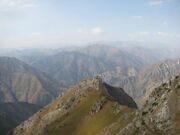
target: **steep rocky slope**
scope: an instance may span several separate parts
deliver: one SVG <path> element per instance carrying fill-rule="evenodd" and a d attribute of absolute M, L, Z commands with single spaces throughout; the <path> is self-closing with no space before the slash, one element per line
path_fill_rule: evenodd
<path fill-rule="evenodd" d="M 149 96 L 148 99 L 142 109 L 134 109 L 137 108 L 135 103 L 122 89 L 115 88 L 103 83 L 101 79 L 97 78 L 93 78 L 84 80 L 77 85 L 73 87 L 50 104 L 41 110 L 28 120 L 23 123 L 9 133 L 9 134 L 14 135 L 56 135 L 60 134 L 73 135 L 137 135 L 145 134 L 143 135 L 179 135 L 180 131 L 180 74 L 173 79 L 169 81 L 154 89 Z M 116 90 L 118 89 L 118 93 Z"/>
<path fill-rule="evenodd" d="M 8 134 L 17 135 L 56 135 L 60 134 L 69 135 L 94 135 L 99 133 L 109 125 L 115 122 L 119 124 L 117 129 L 121 129 L 131 122 L 135 114 L 135 110 L 137 106 L 133 99 L 129 96 L 120 88 L 116 88 L 112 87 L 107 84 L 103 83 L 101 79 L 97 77 L 93 77 L 95 78 L 91 78 L 84 80 L 82 80 L 79 84 L 72 87 L 67 92 L 63 94 L 46 107 L 42 109 L 28 120 L 24 122 L 11 132 Z M 113 131 L 116 132 L 117 128 Z"/>
<path fill-rule="evenodd" d="M 124 70 L 121 68 L 116 68 L 116 69 L 111 71 L 107 71 L 99 75 L 103 78 L 103 79 L 106 83 L 107 82 L 112 85 L 118 87 L 122 87 L 126 92 L 127 93 L 135 99 L 138 99 L 143 96 L 145 99 L 154 88 L 160 85 L 173 77 L 177 74 L 180 73 L 180 59 L 175 59 L 177 60 L 167 60 L 154 65 L 148 66 L 146 66 L 140 69 L 136 69 L 132 67 L 127 68 Z"/>
<path fill-rule="evenodd" d="M 136 135 L 143 134 L 150 135 L 154 134 L 163 135 L 179 135 L 180 131 L 180 75 L 179 75 L 174 78 L 176 79 L 171 80 L 167 83 L 162 84 L 161 86 L 156 88 L 150 95 L 145 105 L 142 110 L 140 110 L 138 114 L 135 118 L 132 123 L 129 124 L 126 128 L 119 132 L 119 135 L 125 135 L 138 134 Z"/>
<path fill-rule="evenodd" d="M 36 112 L 40 109 L 40 106 L 34 105 L 36 104 L 31 104 L 23 102 L 17 102 L 15 103 L 1 103 L 0 106 L 0 133 L 1 135 L 5 135 L 8 131 L 15 127 L 23 121 L 27 119 Z"/>
<path fill-rule="evenodd" d="M 44 105 L 48 103 L 57 96 L 58 96 L 60 89 L 58 85 L 55 81 L 51 79 L 43 73 L 38 70 L 37 70 L 22 62 L 15 58 L 4 57 L 0 57 L 0 101 L 1 103 L 8 102 L 15 102 L 19 101 L 37 104 Z"/>

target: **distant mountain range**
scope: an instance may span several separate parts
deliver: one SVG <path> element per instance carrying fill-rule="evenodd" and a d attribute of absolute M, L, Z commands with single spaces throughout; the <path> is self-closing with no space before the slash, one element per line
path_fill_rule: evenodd
<path fill-rule="evenodd" d="M 124 68 L 131 66 L 134 67 L 139 67 L 143 66 L 143 62 L 141 61 L 133 55 L 124 52 L 116 48 L 112 48 L 102 47 L 98 50 L 95 46 L 94 50 L 83 50 L 82 52 L 76 51 L 66 51 L 60 52 L 54 55 L 46 57 L 35 62 L 32 65 L 37 68 L 40 69 L 49 75 L 50 75 L 55 79 L 61 83 L 68 86 L 74 84 L 78 82 L 82 79 L 89 76 L 93 76 L 111 69 L 113 69 L 117 66 L 121 66 L 119 67 Z"/>
<path fill-rule="evenodd" d="M 96 130 L 92 124 L 91 127 L 93 133 L 102 132 L 101 134 L 108 133 L 111 124 L 116 125 L 116 127 L 112 127 L 113 132 L 119 131 L 129 124 L 136 116 L 137 111 L 136 107 L 144 109 L 144 105 L 146 105 L 146 101 L 157 88 L 180 73 L 180 67 L 179 50 L 170 50 L 159 48 L 155 49 L 151 48 L 138 47 L 120 46 L 121 47 L 95 44 L 91 46 L 71 49 L 44 50 L 38 49 L 26 50 L 12 50 L 14 51 L 0 53 L 0 105 L 0 114 L 9 119 L 5 119 L 0 116 L 0 123 L 3 128 L 0 132 L 5 133 L 18 124 L 25 120 L 35 112 L 45 105 L 50 104 L 41 110 L 29 120 L 25 122 L 28 126 L 32 119 L 40 123 L 37 127 L 41 129 L 40 133 L 45 134 L 44 126 L 47 127 L 48 133 L 56 134 L 60 131 L 69 134 L 76 131 L 77 126 L 88 125 L 88 122 L 95 123 L 95 118 L 100 125 Z M 79 125 L 73 123 L 74 119 L 78 121 L 82 119 L 86 122 Z M 21 117 L 12 113 L 19 112 L 24 109 L 24 115 Z M 88 134 L 84 126 L 83 132 L 78 129 L 77 134 Z M 86 115 L 89 120 L 89 113 L 96 116 L 88 121 L 86 121 Z M 22 128 L 24 133 L 29 133 L 29 128 L 26 132 L 26 124 Z M 56 125 L 57 123 L 56 130 L 52 132 L 52 127 L 49 125 Z M 90 76 L 90 79 L 86 79 L 75 86 L 79 81 Z M 84 115 L 81 117 L 76 118 L 79 113 Z M 30 131 L 35 128 L 33 124 L 30 127 Z M 120 121 L 124 118 L 128 117 L 124 122 Z M 106 115 L 110 116 L 110 119 L 106 119 Z M 101 78 L 92 78 L 95 76 L 99 76 Z M 127 112 L 127 117 L 123 114 Z M 59 120 L 63 121 L 57 124 Z M 123 125 L 120 127 L 116 124 Z M 166 58 L 174 58 L 172 60 Z M 100 92 L 94 91 L 98 89 Z M 81 103 L 85 101 L 85 105 Z M 32 133 L 36 133 L 35 129 Z M 114 119 L 118 120 L 116 123 Z M 104 110 L 104 104 L 106 109 Z M 4 107 L 6 104 L 7 108 Z"/>
<path fill-rule="evenodd" d="M 160 50 L 160 48 L 155 49 L 151 48 L 135 47 L 117 47 L 101 45 L 94 45 L 75 50 L 65 51 L 60 51 L 54 55 L 39 60 L 34 63 L 33 62 L 33 66 L 42 70 L 49 75 L 51 75 L 54 79 L 58 81 L 63 85 L 67 87 L 77 83 L 82 79 L 91 76 L 100 75 L 103 79 L 103 80 L 113 86 L 121 87 L 131 96 L 138 102 L 142 102 L 143 98 L 139 99 L 141 97 L 148 94 L 153 88 L 159 86 L 162 82 L 171 78 L 180 72 L 180 68 L 179 59 L 171 60 L 165 60 L 163 59 L 178 57 L 178 53 L 173 53 L 179 50 L 170 50 L 164 49 Z"/>
<path fill-rule="evenodd" d="M 32 66 L 38 70 L 43 72 L 49 76 L 63 87 L 68 87 L 75 84 L 84 78 L 97 75 L 102 76 L 103 80 L 113 86 L 121 87 L 131 96 L 136 100 L 145 95 L 154 87 L 155 87 L 162 83 L 162 80 L 168 80 L 179 72 L 179 68 L 178 59 L 174 61 L 173 60 L 161 61 L 168 58 L 174 58 L 180 56 L 179 52 L 179 48 L 175 49 L 159 48 L 148 48 L 137 46 L 132 47 L 124 45 L 118 46 L 112 46 L 97 44 L 93 45 L 79 48 L 50 50 L 45 49 L 43 50 L 38 49 L 13 51 L 11 55 L 21 59 Z M 10 53 L 6 53 L 6 55 L 10 55 Z M 25 58 L 32 58 L 30 60 Z M 168 69 L 166 69 L 166 64 L 167 66 Z"/>
<path fill-rule="evenodd" d="M 131 46 L 128 44 L 118 43 L 110 45 L 102 44 L 98 43 L 89 46 L 73 48 L 49 49 L 26 49 L 12 50 L 5 53 L 0 53 L 0 55 L 10 56 L 15 57 L 36 68 L 44 72 L 51 77 L 65 86 L 69 86 L 75 84 L 80 81 L 80 80 L 89 76 L 92 76 L 117 69 L 117 68 L 121 68 L 121 70 L 126 70 L 126 68 L 133 68 L 138 69 L 148 65 L 151 65 L 167 59 L 174 59 L 180 57 L 179 50 L 180 52 L 180 48 L 175 48 L 157 47 L 151 48 L 139 46 L 137 45 Z M 125 72 L 127 71 L 122 71 Z"/>

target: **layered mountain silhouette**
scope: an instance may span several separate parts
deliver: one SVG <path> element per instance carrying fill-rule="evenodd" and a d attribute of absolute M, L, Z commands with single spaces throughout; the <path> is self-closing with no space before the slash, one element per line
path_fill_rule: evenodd
<path fill-rule="evenodd" d="M 90 76 L 99 75 L 106 81 L 110 84 L 114 86 L 121 87 L 130 95 L 134 98 L 138 98 L 148 91 L 144 89 L 149 83 L 146 81 L 151 75 L 146 75 L 157 67 L 157 63 L 166 63 L 166 61 L 161 61 L 169 58 L 173 58 L 180 57 L 179 48 L 169 48 L 169 49 L 161 47 L 151 48 L 139 46 L 137 45 L 131 46 L 131 44 L 118 42 L 111 45 L 99 43 L 84 47 L 74 48 L 68 48 L 52 50 L 32 50 L 34 49 L 26 50 L 15 50 L 11 53 L 5 55 L 11 55 L 23 60 L 27 63 L 44 72 L 49 76 L 66 87 L 68 87 L 78 82 L 82 79 Z M 170 79 L 166 76 L 164 76 L 165 79 Z M 145 80 L 144 83 L 138 80 Z M 151 84 L 147 89 L 151 88 Z M 135 83 L 139 86 L 135 86 L 134 82 Z M 156 64 L 152 66 L 153 63 L 156 63 Z M 167 68 L 171 68 L 171 66 Z"/>
<path fill-rule="evenodd" d="M 48 56 L 44 58 L 34 62 L 32 65 L 37 68 L 42 70 L 43 71 L 47 74 L 52 76 L 55 79 L 62 84 L 66 85 L 64 86 L 69 86 L 75 84 L 80 81 L 80 80 L 90 76 L 94 76 L 109 70 L 113 70 L 115 67 L 119 67 L 123 69 L 130 67 L 138 68 L 144 65 L 144 62 L 142 61 L 134 55 L 131 54 L 114 47 L 104 46 L 98 46 L 96 47 L 91 47 L 83 48 L 79 50 L 64 51 L 60 51 L 54 54 L 55 55 Z"/>
<path fill-rule="evenodd" d="M 169 50 L 161 48 L 153 49 L 155 48 L 131 47 L 116 47 L 104 45 L 100 45 L 96 44 L 98 45 L 94 45 L 82 48 L 66 51 L 63 50 L 56 53 L 54 55 L 48 56 L 33 63 L 33 66 L 42 70 L 56 80 L 63 85 L 67 87 L 77 83 L 82 79 L 91 76 L 100 75 L 104 81 L 116 87 L 121 87 L 131 96 L 135 99 L 137 99 L 150 91 L 155 87 L 159 85 L 164 81 L 169 79 L 178 73 L 179 73 L 179 68 L 178 59 L 170 60 L 165 60 L 163 59 L 178 57 L 178 53 L 174 50 Z M 174 52 L 172 55 L 172 51 Z"/>
<path fill-rule="evenodd" d="M 51 76 L 62 84 L 66 85 L 67 86 L 77 83 L 80 80 L 86 77 L 96 75 L 96 74 L 106 70 L 106 64 L 102 62 L 101 62 L 94 58 L 77 52 L 62 52 L 57 54 L 40 60 L 33 64 L 35 67 L 40 69 L 49 75 L 51 75 Z"/>

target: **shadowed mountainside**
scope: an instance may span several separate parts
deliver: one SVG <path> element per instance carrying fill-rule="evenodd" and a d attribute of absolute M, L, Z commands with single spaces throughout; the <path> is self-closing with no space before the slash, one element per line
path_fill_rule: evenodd
<path fill-rule="evenodd" d="M 15 58 L 4 57 L 0 57 L 0 94 L 1 98 L 0 101 L 1 103 L 8 102 L 18 102 L 16 101 L 32 103 L 36 104 L 45 105 L 51 101 L 53 99 L 59 95 L 60 89 L 58 83 L 57 83 L 52 79 L 40 71 L 35 69 L 36 68 L 31 67 L 23 62 Z"/>
<path fill-rule="evenodd" d="M 104 85 L 107 91 L 107 94 L 111 97 L 113 98 L 111 99 L 115 99 L 119 104 L 128 106 L 129 107 L 133 108 L 137 108 L 137 106 L 135 102 L 132 98 L 133 97 L 130 97 L 127 93 L 126 94 L 122 88 L 116 88 L 109 85 L 105 83 L 104 84 Z"/>
<path fill-rule="evenodd" d="M 34 105 L 36 104 L 31 104 L 23 102 L 17 102 L 15 103 L 1 103 L 0 106 L 0 133 L 1 135 L 5 135 L 9 130 L 15 127 L 23 121 L 27 119 L 36 112 L 40 109 L 40 106 Z"/>

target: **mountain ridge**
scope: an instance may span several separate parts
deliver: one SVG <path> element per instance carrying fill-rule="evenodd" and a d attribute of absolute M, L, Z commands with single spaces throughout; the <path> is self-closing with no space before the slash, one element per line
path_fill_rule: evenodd
<path fill-rule="evenodd" d="M 84 79 L 78 84 L 72 87 L 66 92 L 59 97 L 50 104 L 41 110 L 33 116 L 28 120 L 23 123 L 10 133 L 8 133 L 13 135 L 20 134 L 32 135 L 37 134 L 49 134 L 54 135 L 59 133 L 66 134 L 91 134 L 98 133 L 102 129 L 109 123 L 113 122 L 118 116 L 123 117 L 123 111 L 127 111 L 127 115 L 130 115 L 127 121 L 121 122 L 126 125 L 134 114 L 134 111 L 137 107 L 136 103 L 134 102 L 132 98 L 125 94 L 121 94 L 125 92 L 122 90 L 119 96 L 120 96 L 127 101 L 123 102 L 116 97 L 108 91 L 114 91 L 118 88 L 111 89 L 113 88 L 108 85 L 103 83 L 99 77 L 94 77 L 92 78 Z M 100 115 L 104 117 L 102 120 L 98 117 L 100 126 L 99 128 L 94 127 L 97 125 L 92 124 L 93 120 L 95 122 L 96 118 Z M 87 132 L 86 129 L 88 127 L 84 126 L 89 123 L 92 123 L 89 125 L 91 129 L 92 127 L 92 131 Z M 81 125 L 85 125 L 81 128 L 75 128 Z M 107 118 L 106 114 L 109 114 L 109 118 Z M 86 118 L 90 122 L 86 123 Z M 71 128 L 71 130 L 68 129 Z"/>
<path fill-rule="evenodd" d="M 135 106 L 129 108 L 127 103 L 125 106 L 119 102 L 116 101 L 118 100 L 115 96 L 114 98 L 112 93 L 107 93 L 107 89 L 114 91 L 109 85 L 104 84 L 102 80 L 97 77 L 85 79 L 78 84 L 70 88 L 70 89 L 37 113 L 28 120 L 23 123 L 10 132 L 9 134 L 14 135 L 33 135 L 37 134 L 42 135 L 56 135 L 60 134 L 73 135 L 71 134 L 78 135 L 93 135 L 91 134 L 98 135 L 120 135 L 145 134 L 149 135 L 156 134 L 166 134 L 177 135 L 180 130 L 179 124 L 180 124 L 179 118 L 180 114 L 180 75 L 177 76 L 167 82 L 162 84 L 158 87 L 153 90 L 146 101 L 142 108 L 138 108 L 138 111 Z M 129 102 L 133 105 L 131 101 L 132 98 L 127 97 L 126 103 Z M 123 99 L 123 94 L 121 94 L 121 99 Z"/>

